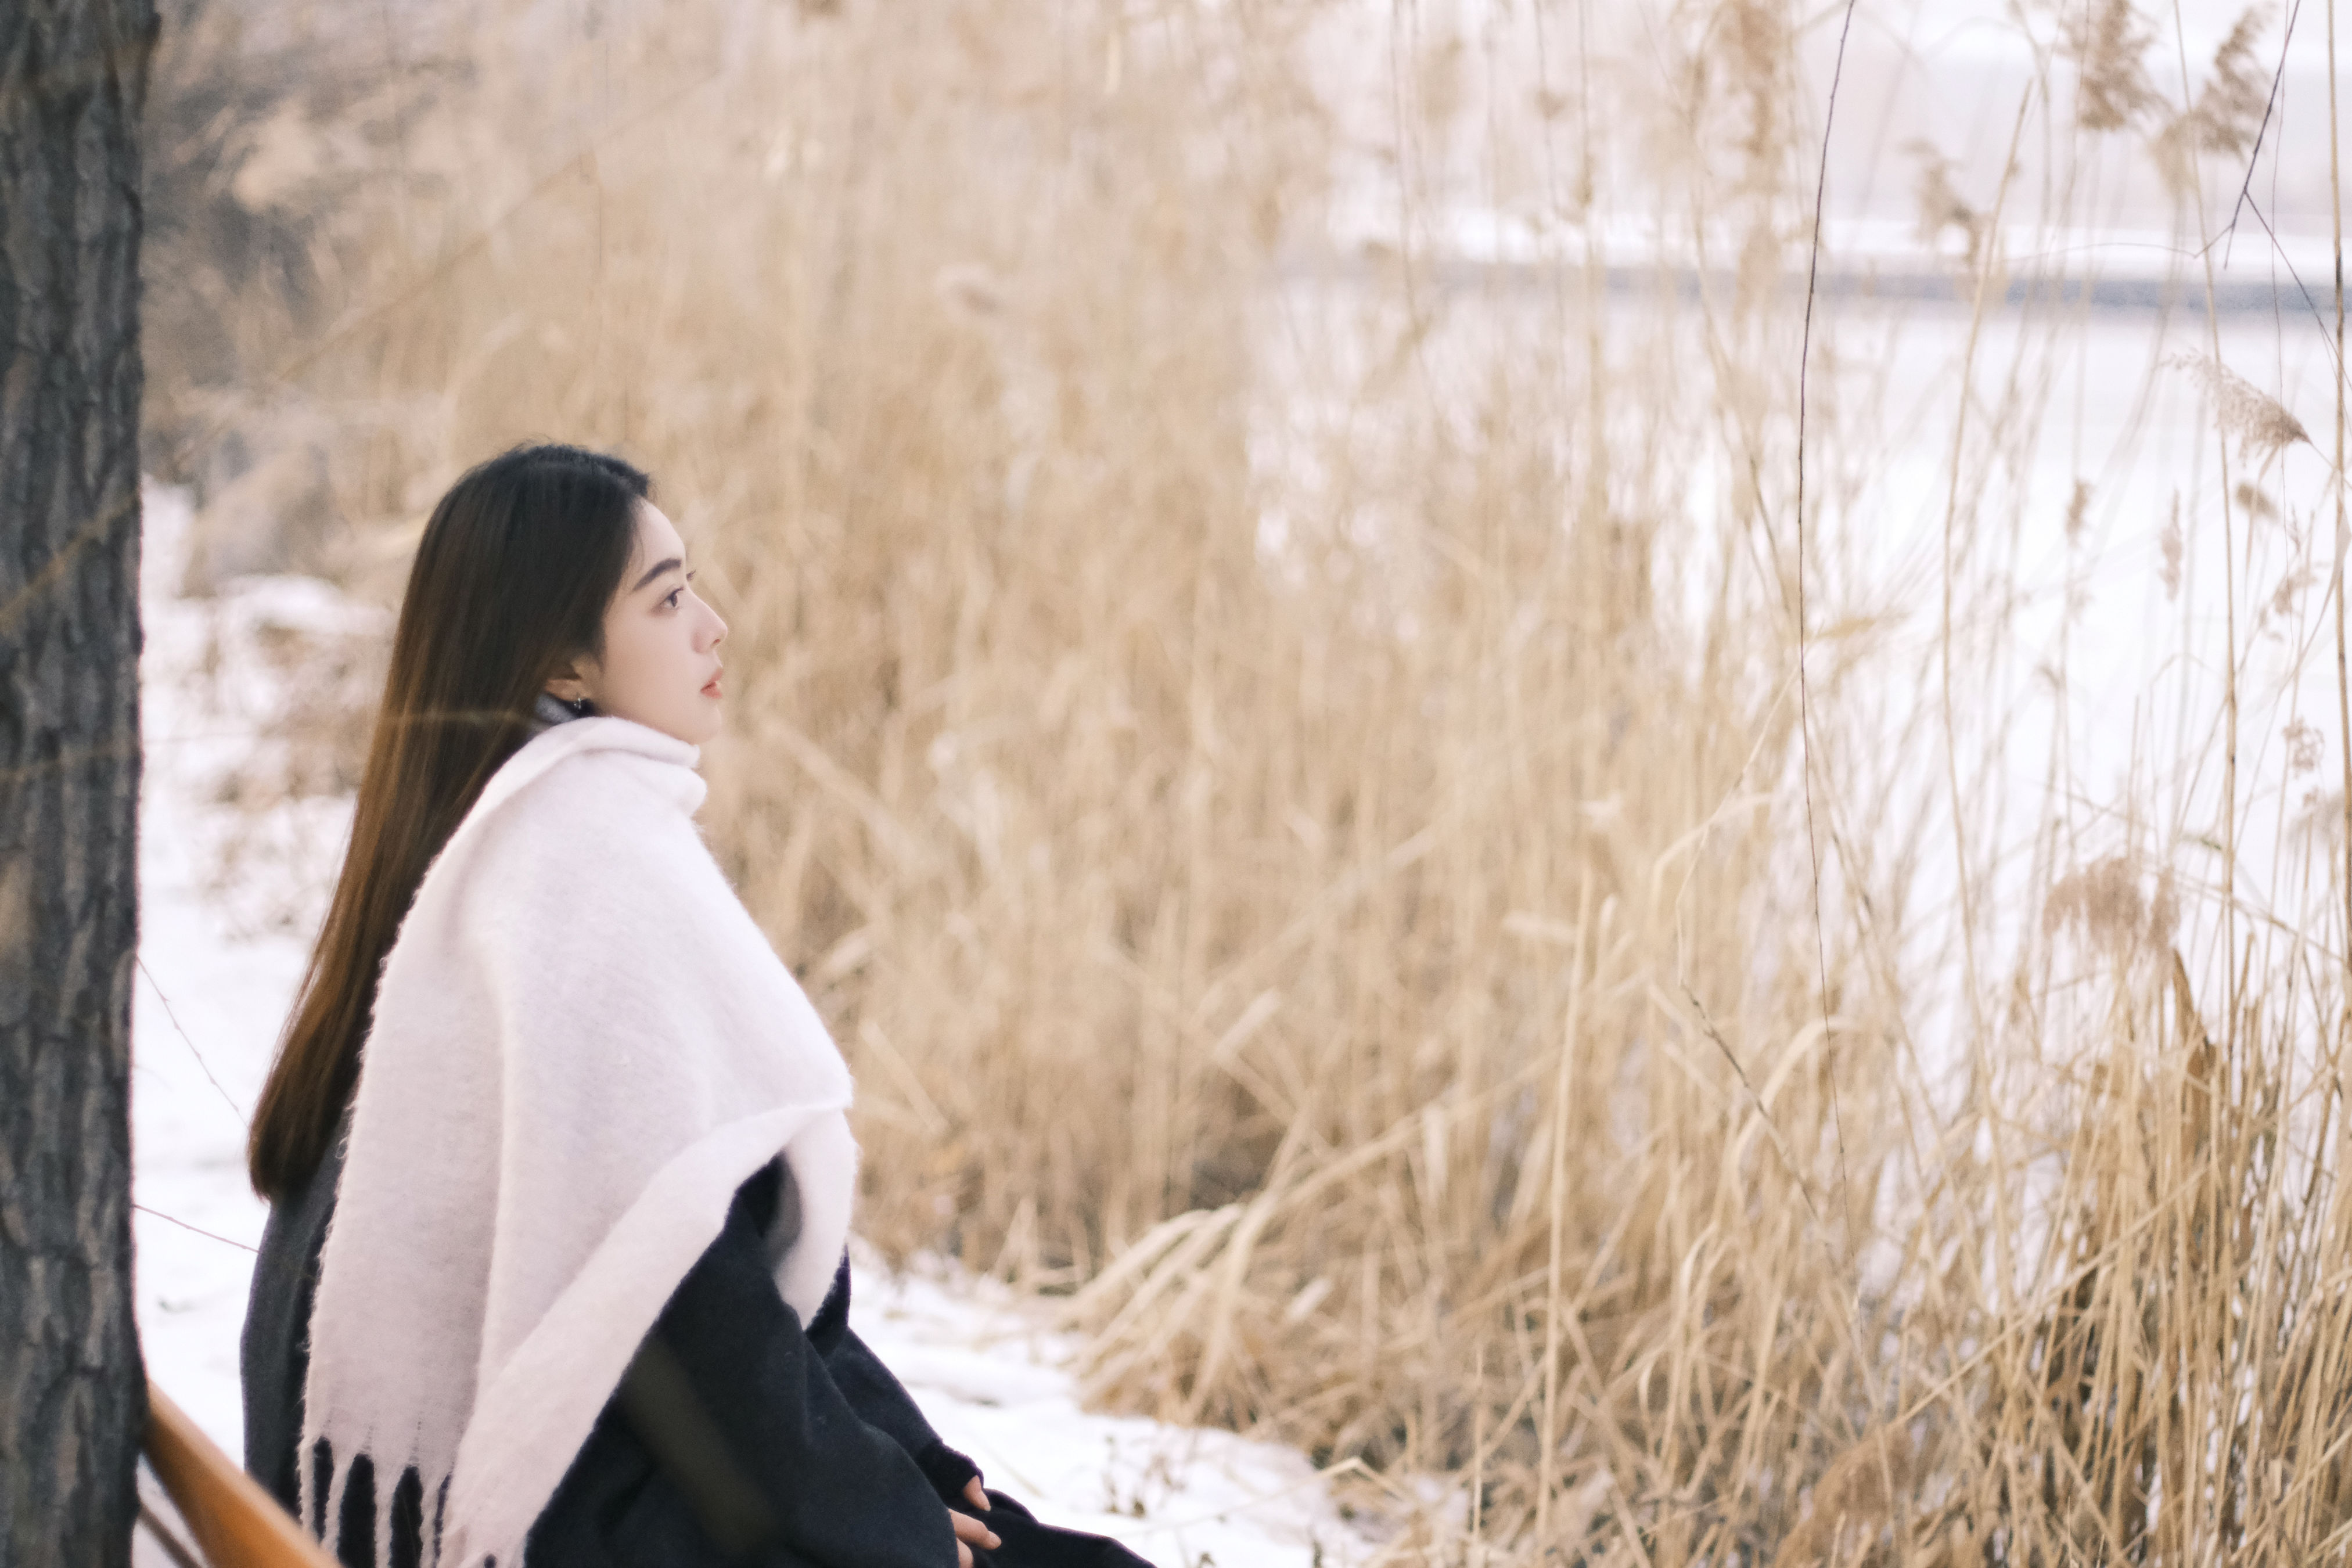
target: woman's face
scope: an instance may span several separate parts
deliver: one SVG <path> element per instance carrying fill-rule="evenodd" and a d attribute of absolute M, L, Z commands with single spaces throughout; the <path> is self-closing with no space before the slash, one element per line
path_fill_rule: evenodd
<path fill-rule="evenodd" d="M 598 712 L 633 721 L 698 746 L 718 734 L 721 721 L 720 659 L 717 649 L 727 630 L 724 621 L 694 591 L 685 563 L 685 547 L 674 525 L 656 506 L 640 501 L 633 558 L 605 614 L 602 658 L 581 657 L 547 684 L 549 692 L 568 703 L 585 696 Z"/>

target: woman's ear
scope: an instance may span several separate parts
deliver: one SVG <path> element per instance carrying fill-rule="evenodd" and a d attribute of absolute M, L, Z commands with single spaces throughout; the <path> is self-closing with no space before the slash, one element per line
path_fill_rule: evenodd
<path fill-rule="evenodd" d="M 544 689 L 548 694 L 565 703 L 577 702 L 590 696 L 588 682 L 583 671 L 583 660 L 575 659 L 565 662 L 547 681 Z"/>

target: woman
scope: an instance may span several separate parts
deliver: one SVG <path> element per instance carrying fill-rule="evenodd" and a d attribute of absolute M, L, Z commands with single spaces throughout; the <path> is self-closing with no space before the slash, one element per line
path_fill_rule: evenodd
<path fill-rule="evenodd" d="M 698 746 L 720 728 L 722 620 L 696 595 L 678 534 L 627 463 L 574 447 L 536 445 L 489 460 L 460 479 L 428 521 L 407 587 L 346 862 L 252 1131 L 250 1171 L 271 1207 L 242 1343 L 248 1468 L 351 1565 L 443 1563 L 457 1568 L 742 1563 L 901 1568 L 1138 1563 L 1110 1541 L 1040 1526 L 936 1436 L 899 1384 L 850 1331 L 846 1237 L 856 1172 L 846 1067 L 798 986 L 761 937 L 695 832 Z"/>

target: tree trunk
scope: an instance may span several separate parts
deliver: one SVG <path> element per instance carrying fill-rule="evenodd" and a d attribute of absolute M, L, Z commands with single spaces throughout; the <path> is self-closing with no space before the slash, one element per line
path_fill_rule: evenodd
<path fill-rule="evenodd" d="M 136 131 L 157 24 L 151 0 L 0 0 L 0 1568 L 128 1564 L 146 1398 L 132 1310 L 128 1102 L 130 1006 L 136 930 L 136 867 L 140 356 L 137 307 L 140 168 Z"/>

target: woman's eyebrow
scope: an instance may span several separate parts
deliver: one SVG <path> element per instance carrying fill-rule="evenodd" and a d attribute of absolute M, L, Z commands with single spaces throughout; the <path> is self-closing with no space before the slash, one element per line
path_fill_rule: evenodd
<path fill-rule="evenodd" d="M 643 588 L 665 573 L 682 568 L 682 558 L 669 557 L 656 563 L 636 581 L 630 590 L 631 594 Z"/>

